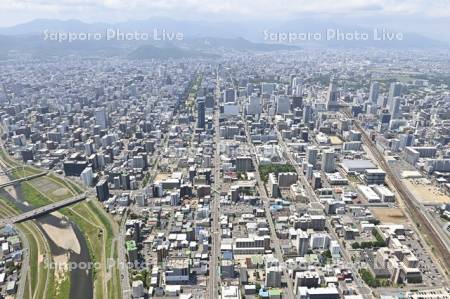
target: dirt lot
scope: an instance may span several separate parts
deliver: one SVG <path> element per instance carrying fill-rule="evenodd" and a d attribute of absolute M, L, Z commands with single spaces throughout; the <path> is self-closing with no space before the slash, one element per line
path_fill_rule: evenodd
<path fill-rule="evenodd" d="M 450 202 L 450 196 L 444 194 L 444 193 L 440 192 L 438 188 L 430 183 L 430 181 L 426 179 L 406 179 L 402 180 L 405 185 L 418 200 L 425 204 L 430 203 L 446 203 Z"/>
<path fill-rule="evenodd" d="M 375 216 L 380 220 L 382 224 L 403 224 L 405 223 L 407 219 L 406 217 L 400 209 L 401 208 L 391 208 L 379 207 L 375 207 L 370 209 Z"/>

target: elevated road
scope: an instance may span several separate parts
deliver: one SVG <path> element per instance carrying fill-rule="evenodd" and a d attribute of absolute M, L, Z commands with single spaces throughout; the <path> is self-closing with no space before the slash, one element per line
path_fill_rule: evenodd
<path fill-rule="evenodd" d="M 52 203 L 35 209 L 21 214 L 16 216 L 5 219 L 0 219 L 0 226 L 11 225 L 15 223 L 19 223 L 24 221 L 29 220 L 54 211 L 64 207 L 68 206 L 86 199 L 86 194 L 82 194 L 71 198 Z"/>

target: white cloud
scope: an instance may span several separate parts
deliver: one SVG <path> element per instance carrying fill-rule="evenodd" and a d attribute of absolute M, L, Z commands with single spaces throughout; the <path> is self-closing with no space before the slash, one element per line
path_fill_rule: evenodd
<path fill-rule="evenodd" d="M 343 1 L 331 0 L 200 0 L 55 0 L 1 0 L 0 5 L 0 22 L 22 22 L 34 18 L 75 18 L 87 21 L 117 21 L 136 18 L 144 18 L 157 15 L 170 16 L 176 18 L 210 17 L 216 19 L 258 18 L 262 19 L 273 18 L 292 18 L 298 15 L 307 14 L 337 14 L 341 15 L 376 14 L 388 15 L 397 14 L 419 14 L 431 16 L 450 16 L 450 0 L 349 0 Z"/>

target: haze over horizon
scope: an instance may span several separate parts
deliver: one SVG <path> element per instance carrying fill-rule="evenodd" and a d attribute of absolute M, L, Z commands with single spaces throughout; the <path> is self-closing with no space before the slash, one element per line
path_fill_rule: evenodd
<path fill-rule="evenodd" d="M 311 1 L 289 1 L 261 0 L 256 7 L 250 0 L 241 1 L 233 0 L 224 1 L 214 0 L 210 1 L 198 0 L 189 0 L 185 1 L 175 0 L 166 1 L 158 0 L 149 2 L 141 0 L 120 1 L 116 0 L 64 0 L 60 1 L 52 0 L 7 0 L 0 3 L 0 27 L 10 27 L 37 19 L 50 19 L 67 20 L 74 19 L 89 23 L 103 22 L 108 23 L 142 20 L 159 17 L 167 17 L 177 20 L 193 20 L 197 21 L 212 20 L 219 22 L 263 24 L 278 24 L 299 19 L 311 18 L 320 21 L 372 27 L 386 27 L 394 30 L 421 34 L 427 37 L 443 41 L 450 41 L 450 37 L 444 30 L 450 26 L 450 1 L 444 0 L 431 2 L 424 0 L 407 1 L 399 0 L 384 0 L 380 1 L 364 0 L 356 0 L 341 2 L 327 0 Z"/>

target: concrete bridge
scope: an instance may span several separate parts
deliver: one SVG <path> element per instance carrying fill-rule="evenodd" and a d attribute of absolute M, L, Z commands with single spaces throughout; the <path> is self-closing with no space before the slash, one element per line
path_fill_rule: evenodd
<path fill-rule="evenodd" d="M 73 204 L 84 200 L 87 198 L 87 194 L 83 194 L 74 197 L 59 201 L 46 205 L 24 213 L 19 215 L 14 216 L 6 219 L 0 219 L 0 227 L 17 223 L 36 218 L 40 216 L 54 211 L 59 209 Z"/>
<path fill-rule="evenodd" d="M 13 185 L 20 183 L 20 182 L 29 180 L 43 176 L 47 175 L 47 172 L 44 172 L 40 173 L 32 175 L 25 177 L 10 181 L 6 183 L 0 184 L 0 188 L 2 188 Z"/>

